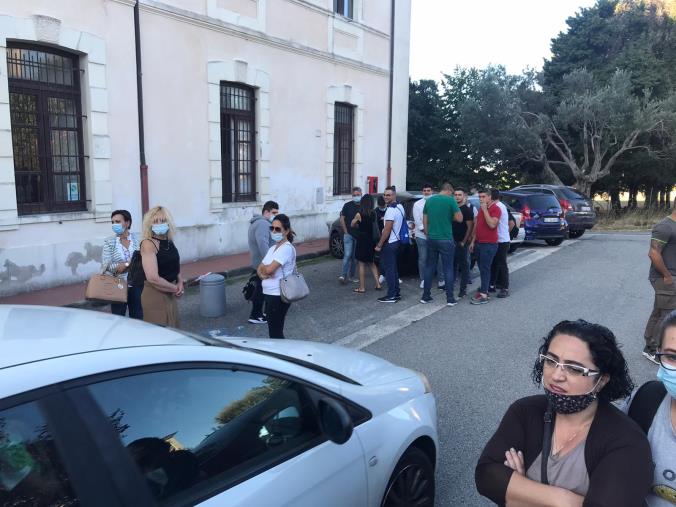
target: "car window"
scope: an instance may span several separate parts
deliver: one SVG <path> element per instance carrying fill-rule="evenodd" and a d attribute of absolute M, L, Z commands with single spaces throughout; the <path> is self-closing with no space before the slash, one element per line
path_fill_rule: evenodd
<path fill-rule="evenodd" d="M 510 196 L 504 196 L 503 199 L 506 205 L 510 207 L 514 210 L 521 210 L 522 208 L 521 203 L 520 203 L 518 198 Z"/>
<path fill-rule="evenodd" d="M 560 190 L 563 195 L 568 199 L 586 199 L 588 198 L 575 190 L 567 187 L 562 187 Z"/>
<path fill-rule="evenodd" d="M 88 388 L 114 426 L 121 441 L 133 458 L 155 497 L 161 501 L 181 495 L 205 494 L 209 491 L 222 490 L 299 452 L 311 444 L 319 443 L 321 435 L 312 403 L 304 387 L 288 380 L 253 372 L 215 369 L 186 369 L 142 374 L 94 384 Z"/>
<path fill-rule="evenodd" d="M 558 200 L 552 195 L 532 195 L 527 197 L 527 201 L 530 207 L 535 210 L 546 210 L 553 207 L 554 208 L 560 209 L 560 205 Z"/>
<path fill-rule="evenodd" d="M 0 506 L 31 506 L 70 507 L 79 505 L 57 450 L 52 436 L 48 429 L 45 421 L 34 402 L 0 411 Z"/>

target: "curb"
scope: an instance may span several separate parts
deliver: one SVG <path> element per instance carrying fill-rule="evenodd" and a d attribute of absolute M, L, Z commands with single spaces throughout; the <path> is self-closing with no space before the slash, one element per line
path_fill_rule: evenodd
<path fill-rule="evenodd" d="M 251 273 L 252 268 L 248 266 L 244 267 L 236 268 L 228 271 L 213 272 L 213 274 L 219 274 L 225 277 L 226 281 Z M 64 305 L 66 307 L 72 308 L 89 309 L 101 308 L 108 305 L 108 303 L 95 302 L 93 301 L 82 300 L 77 302 Z M 329 248 L 314 252 L 313 252 L 297 256 L 297 262 L 302 262 L 326 256 L 330 253 Z M 195 277 L 187 280 L 184 285 L 187 287 L 199 286 L 199 277 Z"/>

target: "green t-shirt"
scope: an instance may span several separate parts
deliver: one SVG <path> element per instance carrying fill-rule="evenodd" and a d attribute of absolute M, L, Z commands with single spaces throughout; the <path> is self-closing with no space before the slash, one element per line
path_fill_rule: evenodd
<path fill-rule="evenodd" d="M 428 230 L 426 231 L 427 239 L 436 240 L 453 240 L 452 229 L 453 216 L 460 210 L 454 197 L 441 194 L 437 194 L 427 199 L 423 210 L 423 214 L 428 216 Z"/>

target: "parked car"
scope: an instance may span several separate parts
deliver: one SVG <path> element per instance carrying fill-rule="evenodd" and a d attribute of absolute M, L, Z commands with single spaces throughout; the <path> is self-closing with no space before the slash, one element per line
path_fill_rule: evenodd
<path fill-rule="evenodd" d="M 398 269 L 400 274 L 407 275 L 412 275 L 417 274 L 417 269 L 418 255 L 415 241 L 411 241 L 403 246 L 399 253 Z M 343 258 L 344 249 L 343 242 L 343 231 L 340 222 L 340 216 L 329 225 L 329 249 L 332 256 L 339 259 Z M 423 196 L 404 192 L 397 192 L 397 200 L 403 205 L 405 212 L 407 221 L 410 229 L 414 229 L 414 224 L 412 212 L 413 204 Z M 383 194 L 373 194 L 376 198 Z"/>
<path fill-rule="evenodd" d="M 525 230 L 522 224 L 523 220 L 521 212 L 516 210 L 507 204 L 503 202 L 514 218 L 519 231 L 516 238 L 510 240 L 510 244 L 509 253 L 514 253 L 523 242 L 525 239 Z M 478 195 L 474 194 L 476 195 L 469 196 L 468 199 L 471 203 L 477 210 L 480 209 L 480 203 Z"/>
<path fill-rule="evenodd" d="M 304 507 L 391 506 L 403 496 L 404 505 L 433 506 L 438 448 L 436 403 L 426 376 L 365 353 L 328 344 L 290 340 L 222 339 L 200 337 L 100 312 L 64 308 L 0 305 L 0 505 L 44 505 L 112 507 L 161 506 L 240 506 L 291 505 Z"/>
<path fill-rule="evenodd" d="M 575 189 L 571 187 L 559 185 L 533 184 L 531 185 L 523 185 L 515 187 L 513 191 L 521 191 L 552 194 L 556 197 L 565 213 L 565 218 L 568 224 L 569 232 L 569 237 L 573 239 L 581 237 L 586 230 L 593 228 L 597 221 L 597 215 L 594 209 L 592 200 Z"/>
<path fill-rule="evenodd" d="M 522 214 L 525 240 L 543 240 L 548 244 L 552 246 L 560 245 L 568 236 L 568 226 L 564 217 L 564 213 L 558 200 L 550 193 L 536 193 L 528 191 L 505 191 L 500 193 L 504 202 Z"/>

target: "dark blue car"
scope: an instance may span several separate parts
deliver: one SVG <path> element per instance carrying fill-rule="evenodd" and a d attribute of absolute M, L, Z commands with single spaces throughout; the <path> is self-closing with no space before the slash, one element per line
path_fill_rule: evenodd
<path fill-rule="evenodd" d="M 543 240 L 548 244 L 552 246 L 560 245 L 569 235 L 568 225 L 562 208 L 556 197 L 552 194 L 512 191 L 501 192 L 503 202 L 522 213 L 522 225 L 525 229 L 525 240 Z"/>

